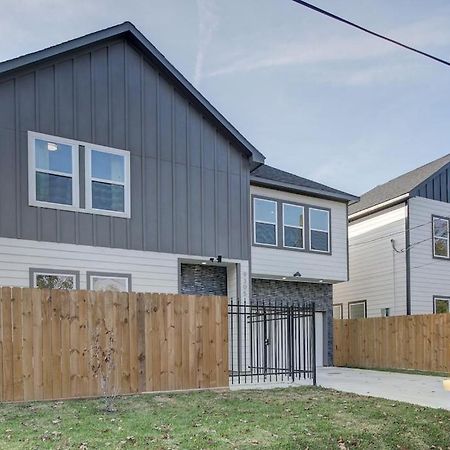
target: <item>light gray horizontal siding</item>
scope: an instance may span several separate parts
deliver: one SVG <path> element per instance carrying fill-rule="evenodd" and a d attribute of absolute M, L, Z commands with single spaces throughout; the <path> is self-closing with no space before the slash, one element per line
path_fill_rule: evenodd
<path fill-rule="evenodd" d="M 249 161 L 212 125 L 136 50 L 125 41 L 115 40 L 100 46 L 35 66 L 0 82 L 0 175 L 2 182 L 0 193 L 0 236 L 43 241 L 210 256 L 221 254 L 225 257 L 249 259 Z M 127 219 L 32 207 L 28 206 L 27 169 L 27 130 L 66 137 L 127 150 L 131 152 L 131 219 Z"/>
<path fill-rule="evenodd" d="M 313 280 L 326 280 L 332 282 L 347 281 L 347 241 L 346 237 L 347 219 L 346 204 L 329 200 L 314 198 L 302 195 L 255 186 L 251 186 L 251 194 L 256 197 L 271 198 L 281 201 L 297 203 L 308 206 L 330 209 L 331 231 L 331 254 L 326 253 L 310 252 L 252 245 L 252 275 L 259 278 L 274 276 L 278 277 L 291 276 L 298 270 L 302 275 L 302 279 Z M 278 224 L 281 225 L 282 217 L 278 217 Z"/>
<path fill-rule="evenodd" d="M 391 239 L 394 239 L 396 248 L 400 251 L 406 247 L 405 226 L 405 220 L 406 210 L 405 205 L 401 204 L 351 223 L 349 227 L 349 281 L 333 285 L 334 292 L 333 303 L 343 303 L 343 316 L 347 319 L 349 302 L 367 300 L 367 311 L 368 317 L 381 317 L 381 309 L 389 307 L 392 315 L 399 315 L 406 314 L 406 260 L 405 253 L 393 253 Z"/>
<path fill-rule="evenodd" d="M 450 204 L 442 201 L 438 201 L 420 197 L 416 197 L 409 200 L 410 222 L 411 233 L 410 238 L 411 245 L 410 254 L 411 286 L 411 314 L 424 314 L 433 312 L 433 296 L 450 296 L 450 260 L 446 260 L 433 258 L 433 253 L 432 226 L 431 221 L 433 215 L 441 216 L 450 218 Z"/>

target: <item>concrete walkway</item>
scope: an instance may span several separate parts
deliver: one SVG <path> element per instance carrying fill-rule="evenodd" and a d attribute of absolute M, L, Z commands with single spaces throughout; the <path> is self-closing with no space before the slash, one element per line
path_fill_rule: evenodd
<path fill-rule="evenodd" d="M 323 387 L 335 389 L 341 391 L 405 402 L 425 406 L 450 410 L 450 393 L 443 389 L 441 377 L 390 372 L 355 369 L 332 367 L 318 368 L 317 379 L 317 384 Z"/>
<path fill-rule="evenodd" d="M 441 377 L 368 370 L 333 367 L 322 367 L 317 370 L 317 385 L 323 387 L 356 394 L 406 402 L 423 406 L 450 410 L 450 393 L 443 389 Z M 301 380 L 294 383 L 288 381 L 275 383 L 230 384 L 231 390 L 262 389 L 268 389 L 307 385 L 311 385 L 311 380 Z"/>

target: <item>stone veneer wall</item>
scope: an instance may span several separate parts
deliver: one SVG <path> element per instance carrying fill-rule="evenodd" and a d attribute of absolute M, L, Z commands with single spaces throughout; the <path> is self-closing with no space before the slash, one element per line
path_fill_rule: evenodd
<path fill-rule="evenodd" d="M 326 336 L 323 341 L 327 343 L 327 352 L 324 352 L 324 365 L 332 365 L 333 359 L 333 325 L 332 302 L 332 285 L 324 283 L 313 283 L 258 279 L 252 279 L 252 290 L 251 303 L 261 302 L 285 304 L 286 305 L 301 303 L 305 301 L 313 301 L 317 311 L 322 311 L 325 313 L 324 322 L 324 332 Z"/>
<path fill-rule="evenodd" d="M 180 285 L 180 294 L 199 295 L 216 295 L 227 296 L 227 269 L 226 267 L 191 264 L 181 264 Z"/>

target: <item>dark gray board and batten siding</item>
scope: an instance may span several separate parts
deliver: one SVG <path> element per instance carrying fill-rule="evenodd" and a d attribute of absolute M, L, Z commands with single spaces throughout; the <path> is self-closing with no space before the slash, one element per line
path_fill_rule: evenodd
<path fill-rule="evenodd" d="M 450 165 L 448 164 L 442 168 L 410 192 L 411 197 L 416 196 L 423 197 L 429 199 L 450 203 Z"/>
<path fill-rule="evenodd" d="M 249 160 L 223 136 L 135 47 L 123 38 L 113 40 L 42 62 L 0 78 L 0 178 L 2 182 L 0 193 L 0 236 L 53 242 L 209 256 L 222 255 L 230 258 L 249 259 Z M 131 220 L 90 214 L 33 207 L 28 206 L 28 161 L 27 130 L 35 131 L 127 150 L 131 152 Z"/>

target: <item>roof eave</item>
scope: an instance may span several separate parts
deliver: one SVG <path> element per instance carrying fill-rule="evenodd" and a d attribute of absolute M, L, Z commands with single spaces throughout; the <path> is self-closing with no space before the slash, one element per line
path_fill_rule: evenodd
<path fill-rule="evenodd" d="M 356 220 L 367 216 L 377 212 L 381 211 L 390 207 L 395 206 L 406 201 L 410 196 L 410 192 L 403 194 L 394 198 L 378 204 L 361 210 L 351 214 L 350 213 L 348 217 L 350 221 Z"/>
<path fill-rule="evenodd" d="M 219 112 L 207 99 L 200 94 L 197 90 L 164 56 L 131 22 L 124 22 L 124 23 L 77 38 L 45 49 L 7 61 L 0 63 L 0 76 L 21 68 L 55 57 L 61 54 L 80 49 L 101 41 L 127 35 L 132 37 L 135 44 L 147 51 L 165 70 L 168 75 L 182 85 L 193 101 L 197 102 L 200 106 L 226 130 L 231 140 L 238 144 L 244 151 L 247 157 L 258 163 L 263 163 L 266 157 L 260 152 L 226 119 Z"/>
<path fill-rule="evenodd" d="M 315 197 L 336 201 L 350 203 L 358 201 L 359 197 L 344 193 L 335 193 L 307 187 L 295 185 L 288 183 L 276 181 L 265 178 L 254 176 L 250 176 L 250 183 L 253 185 L 300 194 L 304 194 Z"/>

